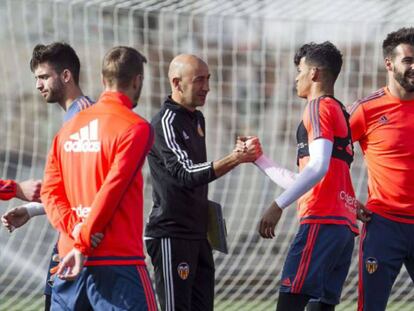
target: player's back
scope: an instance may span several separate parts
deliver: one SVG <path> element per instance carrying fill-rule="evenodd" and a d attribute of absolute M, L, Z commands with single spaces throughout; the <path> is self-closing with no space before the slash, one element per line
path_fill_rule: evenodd
<path fill-rule="evenodd" d="M 93 251 L 88 260 L 88 264 L 92 264 L 95 257 L 105 257 L 106 264 L 118 264 L 127 260 L 131 260 L 130 264 L 142 263 L 143 258 L 142 239 L 143 207 L 143 181 L 141 170 L 146 154 L 152 143 L 151 132 L 151 126 L 142 118 L 131 111 L 132 104 L 126 96 L 120 93 L 107 92 L 102 95 L 97 104 L 90 108 L 81 112 L 74 118 L 66 123 L 58 135 L 56 146 L 56 150 L 61 167 L 66 194 L 70 204 L 80 219 L 85 219 L 96 208 L 106 205 L 113 205 L 116 209 L 113 215 L 109 215 L 108 224 L 104 231 L 105 237 L 97 249 Z M 132 148 L 144 149 L 144 152 L 136 152 L 133 157 L 127 159 L 122 155 Z M 129 180 L 123 180 L 120 167 L 134 173 Z M 72 246 L 68 239 L 58 245 L 69 250 Z M 144 142 L 137 146 L 135 137 L 139 132 Z M 111 189 L 110 194 L 106 189 Z"/>

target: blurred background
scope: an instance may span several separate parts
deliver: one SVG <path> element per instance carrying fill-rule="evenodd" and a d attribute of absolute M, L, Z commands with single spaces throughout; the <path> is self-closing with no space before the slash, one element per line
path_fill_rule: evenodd
<path fill-rule="evenodd" d="M 342 51 L 344 63 L 335 91 L 336 97 L 346 105 L 384 86 L 386 81 L 381 46 L 386 34 L 403 26 L 414 26 L 414 1 L 356 0 L 289 0 L 180 0 L 0 0 L 0 94 L 0 170 L 2 179 L 42 178 L 45 160 L 51 140 L 61 125 L 63 113 L 57 105 L 45 103 L 35 88 L 35 81 L 29 67 L 32 49 L 38 43 L 48 44 L 54 41 L 66 41 L 74 47 L 81 60 L 81 86 L 85 94 L 97 100 L 102 89 L 100 81 L 100 67 L 103 56 L 108 49 L 117 45 L 132 45 L 147 57 L 143 94 L 136 112 L 150 120 L 170 91 L 167 76 L 168 63 L 178 53 L 194 53 L 209 63 L 211 75 L 210 92 L 203 112 L 206 117 L 208 160 L 217 159 L 232 151 L 237 135 L 259 135 L 265 153 L 276 162 L 295 171 L 296 146 L 295 135 L 305 102 L 296 96 L 294 81 L 296 70 L 293 61 L 294 52 L 304 43 L 330 40 Z M 210 185 L 209 197 L 222 204 L 227 222 L 229 255 L 215 253 L 216 271 L 216 295 L 215 310 L 274 310 L 281 271 L 288 248 L 298 227 L 295 206 L 288 208 L 278 226 L 276 240 L 261 240 L 256 232 L 256 225 L 263 211 L 281 191 L 251 164 L 245 164 Z M 0 227 L 0 310 L 42 310 L 44 281 L 51 251 L 57 236 L 44 217 L 38 217 L 11 234 Z M 395 284 L 387 310 L 414 310 L 414 292 L 411 280 L 404 268 Z M 356 310 L 358 278 L 357 238 L 354 259 L 343 292 L 343 300 L 336 310 Z M 360 201 L 366 200 L 366 171 L 357 145 L 357 157 L 352 167 L 354 185 Z M 147 163 L 144 167 L 145 187 L 145 215 L 151 210 L 151 185 Z M 0 203 L 0 213 L 22 203 L 15 199 Z"/>

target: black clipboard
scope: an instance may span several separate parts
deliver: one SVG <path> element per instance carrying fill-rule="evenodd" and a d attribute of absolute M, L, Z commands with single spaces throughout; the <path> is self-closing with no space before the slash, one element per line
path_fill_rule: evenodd
<path fill-rule="evenodd" d="M 221 205 L 213 201 L 208 201 L 208 226 L 207 237 L 212 248 L 225 254 L 228 254 L 227 237 L 227 232 L 225 220 L 223 217 Z"/>

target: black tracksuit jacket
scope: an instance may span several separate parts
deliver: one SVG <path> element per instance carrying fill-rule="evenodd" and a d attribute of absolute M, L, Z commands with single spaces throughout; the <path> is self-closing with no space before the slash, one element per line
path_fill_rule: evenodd
<path fill-rule="evenodd" d="M 192 112 L 174 102 L 171 98 L 167 97 L 161 109 L 154 117 L 151 122 L 155 133 L 155 140 L 153 146 L 148 155 L 148 161 L 152 178 L 153 196 L 153 205 L 145 231 L 145 236 L 156 238 L 168 237 L 188 239 L 206 239 L 207 225 L 208 183 L 216 178 L 211 161 L 207 162 L 205 138 L 205 121 L 202 113 L 197 110 Z"/>

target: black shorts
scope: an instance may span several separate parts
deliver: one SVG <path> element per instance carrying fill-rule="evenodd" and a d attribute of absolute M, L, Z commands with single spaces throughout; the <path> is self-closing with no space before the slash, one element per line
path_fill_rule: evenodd
<path fill-rule="evenodd" d="M 52 291 L 53 281 L 54 277 L 50 272 L 51 269 L 56 267 L 59 263 L 58 261 L 54 261 L 53 258 L 56 255 L 58 255 L 57 243 L 56 243 L 53 249 L 50 260 L 45 284 L 44 295 L 48 296 L 52 295 Z"/>
<path fill-rule="evenodd" d="M 146 246 L 154 267 L 156 290 L 162 310 L 167 311 L 177 310 L 208 311 L 213 310 L 214 302 L 214 264 L 211 247 L 207 240 L 193 240 L 170 238 L 154 239 L 146 240 Z"/>

